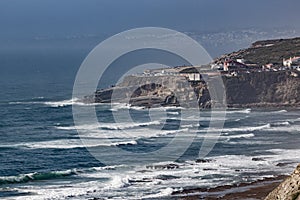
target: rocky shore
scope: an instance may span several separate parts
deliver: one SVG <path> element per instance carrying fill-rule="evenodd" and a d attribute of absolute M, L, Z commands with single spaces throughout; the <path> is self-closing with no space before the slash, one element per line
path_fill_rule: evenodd
<path fill-rule="evenodd" d="M 257 200 L 262 200 L 275 188 L 287 177 L 285 176 L 279 176 L 274 178 L 267 178 L 250 183 L 242 183 L 238 185 L 227 185 L 209 189 L 195 189 L 185 190 L 178 192 L 173 193 L 174 196 L 176 196 L 176 199 L 187 200 L 197 200 L 201 199 L 210 200 L 242 200 L 246 199 Z M 276 199 L 271 199 L 274 200 Z"/>
<path fill-rule="evenodd" d="M 275 189 L 264 199 L 266 200 L 272 200 L 276 199 L 281 200 L 300 200 L 300 165 L 298 165 L 294 172 L 289 176 Z"/>
<path fill-rule="evenodd" d="M 173 195 L 176 199 L 189 200 L 197 200 L 201 199 L 210 200 L 220 200 L 218 199 L 227 200 L 239 200 L 243 199 L 260 200 L 300 200 L 300 165 L 298 165 L 294 172 L 289 176 L 285 176 L 283 175 L 272 178 L 266 178 L 250 183 L 243 183 L 236 185 L 227 185 L 209 189 L 203 188 L 187 189 L 173 193 Z"/>

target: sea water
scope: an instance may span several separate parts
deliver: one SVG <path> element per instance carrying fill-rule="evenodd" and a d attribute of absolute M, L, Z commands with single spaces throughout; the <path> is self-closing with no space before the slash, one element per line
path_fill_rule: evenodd
<path fill-rule="evenodd" d="M 156 117 L 154 121 L 149 120 L 149 109 L 131 108 L 124 104 L 104 105 L 96 105 L 99 123 L 76 127 L 72 119 L 72 105 L 76 102 L 70 99 L 60 100 L 49 99 L 42 97 L 22 98 L 17 101 L 1 102 L 0 167 L 0 198 L 15 199 L 86 199 L 95 197 L 107 199 L 147 199 L 171 196 L 172 192 L 181 190 L 185 188 L 208 188 L 235 183 L 248 182 L 291 172 L 299 160 L 299 150 L 300 110 L 296 109 L 281 110 L 277 109 L 227 109 L 225 125 L 214 148 L 206 158 L 207 162 L 197 162 L 197 151 L 192 147 L 201 147 L 202 139 L 208 129 L 211 111 L 192 112 L 182 119 L 180 108 L 155 109 L 150 113 L 154 116 L 166 113 L 162 116 Z M 127 151 L 144 152 L 156 150 L 166 145 L 177 135 L 187 139 L 195 134 L 200 138 L 181 158 L 152 162 L 127 162 L 126 158 L 109 154 L 112 147 L 122 148 Z M 94 158 L 85 147 L 89 149 L 100 148 L 105 152 L 106 159 L 110 157 L 115 161 L 115 165 L 103 163 Z M 127 123 L 114 122 L 113 117 L 114 113 L 121 113 L 129 110 L 138 121 Z M 88 146 L 84 145 L 78 134 L 77 129 L 85 130 L 87 137 L 97 138 L 97 143 Z M 174 163 L 177 168 L 158 167 L 154 166 L 166 166 Z M 111 143 L 105 142 L 108 137 Z M 279 165 L 283 163 L 287 164 L 283 167 Z M 95 106 L 93 105 L 78 105 L 82 106 Z M 130 134 L 121 134 L 125 131 Z M 176 126 L 180 122 L 180 127 Z"/>
<path fill-rule="evenodd" d="M 199 150 L 205 137 L 216 137 L 207 134 L 211 120 L 218 121 L 223 120 L 222 113 L 215 113 L 213 120 L 211 110 L 199 111 L 195 108 L 188 111 L 183 108 L 157 108 L 149 109 L 137 107 L 131 107 L 125 104 L 108 104 L 84 105 L 71 98 L 73 84 L 75 73 L 60 72 L 59 67 L 52 69 L 49 63 L 48 70 L 33 70 L 29 72 L 17 70 L 13 73 L 1 74 L 0 121 L 0 199 L 91 199 L 95 198 L 112 199 L 144 199 L 169 198 L 173 192 L 182 190 L 186 188 L 210 188 L 218 186 L 246 182 L 250 182 L 268 177 L 291 173 L 299 161 L 300 125 L 300 110 L 295 108 L 291 109 L 228 109 L 226 113 L 224 128 L 211 128 L 221 133 L 211 152 L 202 160 L 197 161 Z M 116 154 L 112 149 L 119 148 L 126 152 L 143 153 L 156 151 L 168 145 L 175 137 L 181 139 L 182 143 L 187 140 L 194 140 L 190 148 L 179 157 L 173 157 L 149 160 L 136 160 Z M 73 123 L 72 106 L 95 106 L 99 123 L 89 123 L 79 126 Z M 115 121 L 115 117 L 130 112 L 131 121 Z M 96 159 L 91 152 L 96 149 L 102 152 L 103 159 Z M 95 142 L 84 143 L 83 137 Z M 179 146 L 173 146 L 175 151 Z M 78 131 L 84 134 L 79 136 Z"/>

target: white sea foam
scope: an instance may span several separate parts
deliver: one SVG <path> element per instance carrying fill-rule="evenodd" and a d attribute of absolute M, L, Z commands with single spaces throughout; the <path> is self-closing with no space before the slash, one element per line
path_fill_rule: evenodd
<path fill-rule="evenodd" d="M 62 107 L 74 105 L 86 106 L 97 105 L 101 105 L 103 104 L 93 103 L 89 104 L 78 101 L 80 100 L 76 98 L 73 99 L 70 99 L 58 101 L 23 101 L 9 102 L 9 104 L 13 105 L 22 104 L 26 105 L 35 104 L 39 104 L 46 105 L 52 107 Z M 35 99 L 44 99 L 42 98 L 32 98 Z"/>
<path fill-rule="evenodd" d="M 249 134 L 245 134 L 231 135 L 226 135 L 226 134 L 220 137 L 231 139 L 247 138 L 251 138 L 256 136 L 252 133 Z"/>
<path fill-rule="evenodd" d="M 226 132 L 247 132 L 252 131 L 263 130 L 271 127 L 271 125 L 269 124 L 264 124 L 266 125 L 256 126 L 252 126 L 254 127 L 248 126 L 236 128 L 224 128 L 223 131 Z"/>
<path fill-rule="evenodd" d="M 273 113 L 287 113 L 289 111 L 285 110 L 280 110 L 276 111 L 271 112 Z"/>
<path fill-rule="evenodd" d="M 150 108 L 151 110 L 156 111 L 165 111 L 180 110 L 185 110 L 188 108 L 181 107 L 167 106 L 163 107 L 158 107 Z M 188 109 L 193 110 L 191 108 Z M 194 110 L 196 110 L 195 108 Z"/>
<path fill-rule="evenodd" d="M 102 167 L 89 175 L 84 171 L 82 177 L 110 178 L 105 182 L 95 181 L 86 181 L 82 183 L 72 183 L 72 187 L 65 187 L 54 186 L 30 187 L 27 191 L 35 192 L 40 199 L 46 197 L 43 193 L 48 190 L 47 195 L 54 199 L 63 199 L 69 196 L 74 196 L 70 199 L 84 199 L 96 197 L 101 197 L 105 199 L 153 199 L 168 198 L 174 192 L 186 187 L 215 187 L 221 185 L 237 183 L 241 181 L 251 181 L 259 179 L 263 177 L 274 177 L 269 173 L 275 170 L 283 173 L 290 172 L 295 166 L 282 167 L 282 168 L 276 166 L 284 157 L 283 155 L 289 154 L 287 160 L 292 159 L 297 160 L 297 156 L 300 152 L 294 150 L 289 152 L 278 149 L 271 150 L 274 155 L 267 154 L 267 155 L 256 156 L 260 160 L 253 160 L 253 156 L 237 155 L 230 155 L 207 157 L 211 161 L 204 163 L 198 163 L 194 161 L 187 161 L 184 163 L 173 163 L 180 166 L 175 169 L 163 169 L 143 170 L 146 166 L 137 166 L 132 170 L 125 171 L 117 168 L 115 170 L 107 171 Z M 161 163 L 156 163 L 153 165 L 167 165 L 171 162 L 163 162 Z M 242 177 L 242 174 L 248 175 Z"/>
<path fill-rule="evenodd" d="M 160 190 L 160 192 L 155 194 L 143 196 L 145 197 L 142 197 L 147 199 L 148 198 L 152 199 L 150 198 L 158 198 L 170 196 L 174 191 L 174 189 L 170 187 L 163 189 Z"/>
<path fill-rule="evenodd" d="M 148 109 L 152 111 L 160 111 L 171 112 L 172 110 L 176 110 L 180 109 L 181 110 L 186 108 L 180 107 L 159 107 L 149 108 L 141 106 L 132 106 L 131 104 L 127 103 L 112 103 L 112 108 L 110 110 L 115 112 L 121 110 L 130 110 L 128 109 L 135 110 L 148 110 Z"/>
<path fill-rule="evenodd" d="M 130 104 L 122 103 L 114 103 L 113 105 L 112 103 L 112 108 L 109 110 L 114 111 L 118 111 L 122 109 L 130 109 L 131 105 Z"/>
<path fill-rule="evenodd" d="M 236 128 L 223 128 L 221 129 L 212 127 L 203 129 L 201 130 L 196 130 L 197 132 L 202 133 L 210 133 L 221 132 L 225 133 L 236 132 L 249 132 L 261 130 L 266 130 L 270 128 L 272 126 L 269 124 L 264 124 L 266 125 L 256 126 L 244 126 Z"/>
<path fill-rule="evenodd" d="M 133 123 L 135 122 L 131 122 L 125 123 L 127 122 L 113 123 L 108 123 L 100 122 L 97 124 L 91 124 L 75 126 L 56 126 L 55 128 L 63 130 L 74 130 L 78 129 L 85 130 L 92 130 L 103 129 L 118 130 L 122 130 L 131 128 L 148 126 L 153 125 L 160 125 L 160 122 L 158 121 L 152 121 L 150 122 L 139 122 Z"/>
<path fill-rule="evenodd" d="M 167 112 L 167 114 L 174 115 L 179 115 L 179 112 Z"/>
<path fill-rule="evenodd" d="M 291 125 L 290 122 L 286 121 L 282 122 L 276 122 L 271 125 L 280 126 L 287 126 Z"/>
<path fill-rule="evenodd" d="M 279 132 L 297 133 L 300 133 L 300 125 L 292 125 L 288 126 L 281 126 L 269 127 L 269 128 L 264 130 L 264 131 Z"/>
<path fill-rule="evenodd" d="M 107 140 L 103 141 L 99 140 L 89 140 L 83 144 L 81 140 L 79 139 L 62 139 L 60 140 L 45 141 L 37 142 L 19 143 L 10 145 L 4 144 L 0 145 L 0 147 L 6 147 L 4 148 L 11 147 L 19 148 L 40 149 L 63 149 L 82 148 L 95 147 L 104 146 L 109 147 L 109 146 L 130 145 L 135 145 L 138 143 L 134 140 L 117 140 L 111 139 L 108 143 Z"/>
<path fill-rule="evenodd" d="M 184 128 L 188 128 L 199 127 L 200 126 L 199 123 L 195 123 L 197 124 L 182 124 L 181 127 Z"/>
<path fill-rule="evenodd" d="M 34 193 L 34 195 L 14 197 L 14 199 L 19 200 L 40 200 L 45 199 L 43 200 L 49 199 L 49 197 L 54 200 L 67 199 L 85 199 L 84 196 L 88 193 L 86 192 L 92 193 L 90 192 L 95 191 L 100 188 L 104 186 L 103 185 L 102 183 L 98 181 L 86 181 L 88 182 L 84 182 L 74 183 L 68 187 L 64 184 L 60 185 L 49 185 L 45 186 L 45 185 L 41 186 L 40 183 L 38 186 L 26 187 L 22 188 L 22 192 L 29 193 Z"/>
<path fill-rule="evenodd" d="M 272 156 L 274 159 L 283 160 L 289 160 L 297 162 L 299 162 L 300 149 L 270 149 L 272 150 L 268 150 L 268 152 L 271 152 L 276 154 Z"/>
<path fill-rule="evenodd" d="M 126 187 L 130 185 L 129 181 L 130 177 L 128 176 L 123 177 L 121 176 L 114 176 L 108 184 L 104 189 L 105 190 L 109 190 L 113 189 Z"/>
<path fill-rule="evenodd" d="M 75 98 L 73 99 L 58 101 L 54 101 L 44 102 L 44 104 L 52 107 L 62 107 L 74 105 L 80 105 L 84 106 L 85 105 L 89 105 L 82 102 L 78 101 L 80 100 Z"/>
<path fill-rule="evenodd" d="M 243 110 L 226 110 L 226 113 L 231 114 L 238 113 L 242 113 L 246 114 L 251 113 L 251 109 L 245 109 Z"/>
<path fill-rule="evenodd" d="M 210 117 L 204 116 L 189 116 L 185 118 L 181 118 L 180 120 L 189 122 L 193 122 L 197 121 L 195 122 L 204 121 L 223 121 L 229 119 L 225 117 L 218 117 L 214 116 Z"/>
<path fill-rule="evenodd" d="M 296 122 L 300 121 L 300 118 L 298 118 L 293 121 Z"/>
<path fill-rule="evenodd" d="M 25 104 L 23 105 L 32 104 L 39 104 L 42 102 L 33 102 L 19 101 L 11 101 L 13 102 L 9 102 L 8 104 L 12 105 Z"/>

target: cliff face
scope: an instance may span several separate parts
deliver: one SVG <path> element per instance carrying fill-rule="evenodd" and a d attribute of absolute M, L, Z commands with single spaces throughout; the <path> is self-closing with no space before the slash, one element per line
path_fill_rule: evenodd
<path fill-rule="evenodd" d="M 264 199 L 267 200 L 300 200 L 300 165 L 298 165 L 294 172 L 293 172 L 291 176 L 290 176 L 283 182 L 274 190 Z"/>
<path fill-rule="evenodd" d="M 114 102 L 128 103 L 134 106 L 143 106 L 147 107 L 160 106 L 198 106 L 201 108 L 209 108 L 212 104 L 208 86 L 204 81 L 189 83 L 184 77 L 178 76 L 145 77 L 131 76 L 127 76 L 124 81 L 115 87 L 104 90 L 100 90 L 95 93 L 95 96 L 88 97 L 84 100 L 88 102 L 104 103 L 113 101 Z M 242 73 L 235 77 L 222 76 L 226 92 L 227 104 L 230 107 L 259 107 L 266 106 L 270 107 L 287 106 L 300 106 L 300 72 L 282 71 L 278 72 L 266 72 Z"/>
<path fill-rule="evenodd" d="M 89 102 L 103 103 L 112 102 L 128 103 L 134 106 L 154 107 L 157 106 L 173 106 L 194 107 L 199 106 L 203 108 L 208 108 L 210 105 L 210 98 L 207 86 L 203 81 L 193 84 L 187 81 L 185 77 L 179 76 L 154 76 L 150 77 L 144 76 L 127 76 L 123 81 L 115 87 L 104 90 L 100 90 L 96 91 L 95 95 L 86 97 L 84 101 Z"/>
<path fill-rule="evenodd" d="M 240 74 L 239 76 L 235 77 L 223 77 L 224 82 L 226 90 L 227 98 L 227 104 L 230 106 L 234 106 L 238 107 L 243 106 L 279 106 L 300 105 L 300 72 L 283 71 L 281 72 L 261 72 Z"/>

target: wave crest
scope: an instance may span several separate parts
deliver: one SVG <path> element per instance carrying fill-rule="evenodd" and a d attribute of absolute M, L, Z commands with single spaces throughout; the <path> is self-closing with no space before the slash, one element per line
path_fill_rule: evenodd
<path fill-rule="evenodd" d="M 40 180 L 46 180 L 60 178 L 74 175 L 78 175 L 77 174 L 76 170 L 68 170 L 64 171 L 56 171 L 43 173 L 37 172 L 15 176 L 10 176 L 0 177 L 0 185 L 5 184 L 25 183 L 28 182 Z"/>

